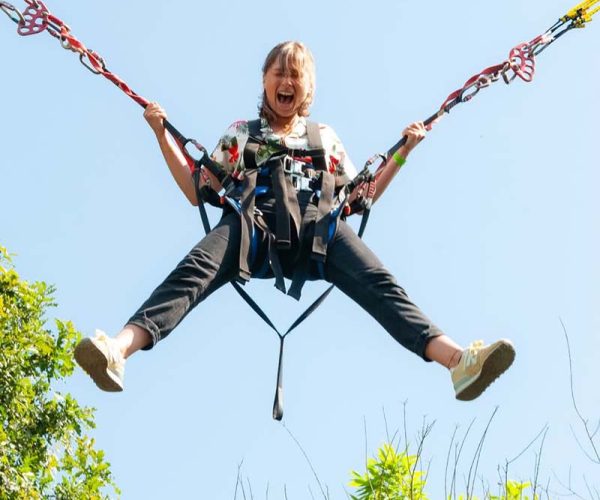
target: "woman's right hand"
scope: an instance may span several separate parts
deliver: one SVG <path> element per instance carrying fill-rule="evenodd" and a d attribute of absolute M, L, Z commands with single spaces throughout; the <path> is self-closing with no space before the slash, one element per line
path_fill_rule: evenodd
<path fill-rule="evenodd" d="M 144 113 L 144 117 L 152 129 L 157 135 L 164 132 L 164 127 L 163 120 L 167 120 L 167 116 L 165 111 L 159 104 L 155 102 L 151 102 L 146 106 Z"/>

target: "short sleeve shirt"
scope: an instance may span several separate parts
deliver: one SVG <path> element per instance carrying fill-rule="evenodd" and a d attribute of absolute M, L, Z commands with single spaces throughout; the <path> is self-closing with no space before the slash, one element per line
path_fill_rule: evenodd
<path fill-rule="evenodd" d="M 229 174 L 236 172 L 242 173 L 244 169 L 243 152 L 249 136 L 248 121 L 237 121 L 230 126 L 219 141 L 211 156 L 214 161 L 221 165 L 224 170 Z M 261 136 L 265 143 L 260 145 L 256 157 L 257 166 L 261 166 L 282 146 L 292 149 L 308 149 L 308 141 L 306 119 L 300 118 L 296 123 L 291 133 L 283 137 L 274 133 L 267 120 L 261 118 Z M 323 124 L 319 124 L 322 143 L 325 151 L 327 165 L 330 172 L 339 175 L 345 174 L 349 180 L 357 176 L 357 170 L 348 156 L 343 145 L 332 128 Z"/>

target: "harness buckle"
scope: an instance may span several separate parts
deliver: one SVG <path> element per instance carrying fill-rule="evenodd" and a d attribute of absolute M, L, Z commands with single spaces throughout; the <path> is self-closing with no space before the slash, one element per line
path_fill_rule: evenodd
<path fill-rule="evenodd" d="M 295 160 L 289 156 L 284 157 L 283 168 L 285 174 L 292 175 L 303 175 L 302 163 Z"/>
<path fill-rule="evenodd" d="M 302 175 L 292 174 L 291 179 L 292 184 L 297 191 L 313 191 L 312 182 L 313 179 L 309 178 Z"/>

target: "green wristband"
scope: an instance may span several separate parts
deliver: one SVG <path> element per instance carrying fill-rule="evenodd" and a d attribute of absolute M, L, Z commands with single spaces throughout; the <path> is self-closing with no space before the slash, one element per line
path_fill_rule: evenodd
<path fill-rule="evenodd" d="M 398 168 L 400 168 L 405 164 L 406 160 L 405 158 L 400 155 L 398 151 L 396 151 L 392 156 L 392 158 L 396 164 Z"/>

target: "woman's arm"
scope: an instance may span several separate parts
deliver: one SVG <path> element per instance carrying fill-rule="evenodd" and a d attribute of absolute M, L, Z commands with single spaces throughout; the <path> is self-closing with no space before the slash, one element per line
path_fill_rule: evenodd
<path fill-rule="evenodd" d="M 406 143 L 397 151 L 396 157 L 405 160 L 416 145 L 420 143 L 425 138 L 426 130 L 423 122 L 415 122 L 410 125 L 403 131 L 402 135 L 407 137 Z M 377 190 L 374 198 L 374 202 L 380 197 L 387 188 L 394 177 L 399 171 L 403 161 L 399 164 L 392 155 L 381 170 L 377 180 Z"/>
<path fill-rule="evenodd" d="M 192 205 L 197 206 L 198 202 L 194 185 L 193 178 L 185 158 L 181 151 L 174 140 L 164 127 L 163 120 L 167 119 L 166 111 L 157 103 L 149 103 L 144 112 L 144 117 L 154 132 L 156 136 L 160 149 L 172 175 L 178 186 Z"/>

